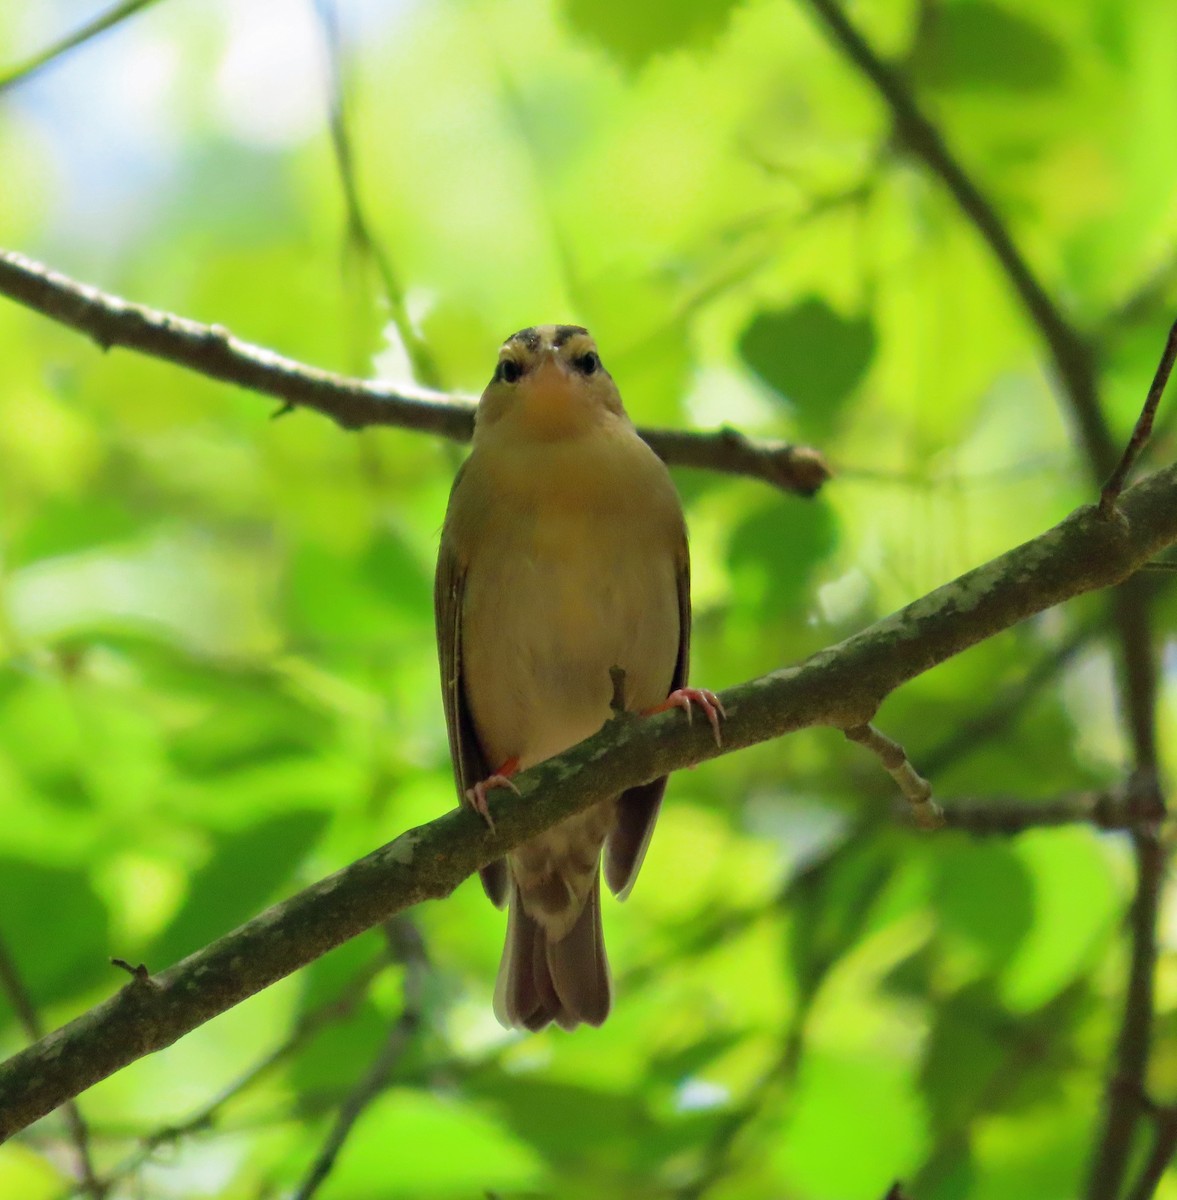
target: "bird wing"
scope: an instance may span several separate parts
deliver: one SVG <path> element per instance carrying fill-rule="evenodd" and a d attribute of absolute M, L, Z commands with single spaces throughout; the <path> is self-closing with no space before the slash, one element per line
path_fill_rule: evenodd
<path fill-rule="evenodd" d="M 615 823 L 607 837 L 605 857 L 605 877 L 610 890 L 624 901 L 635 882 L 651 838 L 667 783 L 667 777 L 663 776 L 650 782 L 627 790 L 618 799 Z M 691 613 L 689 555 L 684 536 L 677 574 L 677 586 L 679 621 L 679 649 L 673 676 L 668 693 L 686 686 L 688 673 Z"/>
<path fill-rule="evenodd" d="M 452 762 L 460 802 L 465 803 L 465 789 L 488 777 L 490 771 L 478 739 L 466 699 L 462 675 L 461 632 L 462 599 L 465 580 L 465 573 L 455 549 L 443 529 L 435 578 L 434 603 L 443 700 Z M 485 893 L 497 907 L 503 907 L 508 899 L 509 884 L 505 859 L 500 858 L 480 869 L 479 873 Z M 455 480 L 454 491 L 461 484 L 461 470 Z"/>

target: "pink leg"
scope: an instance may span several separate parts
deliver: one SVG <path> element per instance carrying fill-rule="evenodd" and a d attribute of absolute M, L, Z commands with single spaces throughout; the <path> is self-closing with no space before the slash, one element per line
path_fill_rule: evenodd
<path fill-rule="evenodd" d="M 490 830 L 494 832 L 495 826 L 488 809 L 487 792 L 495 788 L 508 788 L 518 795 L 519 793 L 511 778 L 519 769 L 520 761 L 518 757 L 512 757 L 504 762 L 493 774 L 465 790 L 465 798 L 472 808 L 483 818 Z"/>
<path fill-rule="evenodd" d="M 689 723 L 692 717 L 692 704 L 701 708 L 710 723 L 717 746 L 721 746 L 720 718 L 726 718 L 726 713 L 718 696 L 709 689 L 689 688 L 679 688 L 670 694 L 663 703 L 652 708 L 645 710 L 644 715 L 653 715 L 677 706 L 686 712 Z"/>

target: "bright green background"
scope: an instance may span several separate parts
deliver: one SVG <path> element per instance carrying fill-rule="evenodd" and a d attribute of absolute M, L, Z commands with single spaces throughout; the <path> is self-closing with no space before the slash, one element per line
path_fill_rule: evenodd
<path fill-rule="evenodd" d="M 818 445 L 837 475 L 813 502 L 699 472 L 677 472 L 692 532 L 697 617 L 693 679 L 717 689 L 802 657 L 1055 522 L 1093 491 L 1034 331 L 989 254 L 937 182 L 893 141 L 886 111 L 797 0 L 427 0 L 342 5 L 350 133 L 367 214 L 413 323 L 414 353 L 447 389 L 477 393 L 506 333 L 545 320 L 588 324 L 639 423 L 739 429 Z M 1126 973 L 1121 925 L 1133 879 L 1123 839 L 1081 828 L 996 839 L 916 835 L 891 816 L 891 782 L 861 750 L 819 730 L 678 775 L 633 899 L 605 913 L 618 1002 L 603 1030 L 506 1036 L 489 1012 L 503 923 L 474 883 L 411 914 L 429 949 L 423 1021 L 320 1195 L 332 1199 L 522 1195 L 879 1200 L 898 1176 L 918 1200 L 1064 1200 L 1082 1185 Z M 430 572 L 457 448 L 393 429 L 346 433 L 308 412 L 270 422 L 273 402 L 85 339 L 0 300 L 0 930 L 48 1026 L 69 1019 L 120 984 L 109 955 L 159 968 L 454 802 L 433 646 Z M 348 254 L 314 12 L 295 0 L 165 0 L 0 99 L 0 241 L 105 289 L 204 321 L 318 366 L 395 378 L 405 358 L 370 269 Z M 1168 0 L 862 0 L 850 12 L 878 50 L 905 63 L 910 82 L 1065 310 L 1099 337 L 1104 400 L 1118 438 L 1130 429 L 1177 302 L 1177 8 Z M 354 1005 L 221 1111 L 213 1127 L 157 1152 L 116 1195 L 248 1198 L 289 1194 L 401 1011 L 403 971 L 373 932 L 85 1095 L 101 1172 L 133 1155 L 139 1137 L 188 1117 L 288 1037 L 302 1016 L 376 971 Z M 1043 797 L 1122 781 L 1128 757 L 1115 710 L 1110 645 L 1097 630 L 1030 696 L 1021 681 L 1105 609 L 1092 597 L 1004 635 L 906 686 L 879 715 L 944 797 Z M 0 1196 L 63 1196 L 63 1124 L 52 1118 L 0 1152 Z M 102 6 L 39 0 L 0 7 L 0 63 L 34 52 Z M 1153 1090 L 1177 1096 L 1177 924 L 1165 909 Z M 1162 747 L 1177 734 L 1171 643 L 1162 706 Z M 26 1040 L 0 997 L 0 1052 Z M 1162 585 L 1156 622 L 1171 630 L 1177 597 Z M 1173 458 L 1169 418 L 1150 453 Z"/>

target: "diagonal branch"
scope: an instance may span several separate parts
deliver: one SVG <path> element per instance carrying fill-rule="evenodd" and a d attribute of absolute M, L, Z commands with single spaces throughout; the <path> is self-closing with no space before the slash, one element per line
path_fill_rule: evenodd
<path fill-rule="evenodd" d="M 882 61 L 846 17 L 836 0 L 806 0 L 843 52 L 864 73 L 890 108 L 897 132 L 905 144 L 942 182 L 991 250 L 1046 343 L 1067 404 L 1077 424 L 1091 476 L 1099 485 L 1113 470 L 1119 457 L 1099 402 L 1095 358 L 1091 343 L 1073 326 L 1030 267 L 987 197 L 954 157 L 940 132 L 921 110 L 897 71 Z M 1144 829 L 1133 834 L 1138 884 L 1131 925 L 1131 962 L 1124 1009 L 1106 1105 L 1103 1131 L 1095 1151 L 1087 1200 L 1115 1200 L 1126 1170 L 1139 1109 L 1133 1097 L 1143 1088 L 1153 1010 L 1153 978 L 1156 955 L 1156 924 L 1164 873 L 1156 861 L 1155 835 Z M 1149 781 L 1158 811 L 1165 807 L 1158 779 L 1156 745 L 1156 663 L 1149 598 L 1141 580 L 1132 580 L 1112 596 L 1111 612 L 1121 649 L 1120 695 L 1139 780 Z M 1141 444 L 1173 358 L 1174 343 L 1172 333 L 1139 425 L 1121 461 L 1125 474 Z M 1120 470 L 1109 479 L 1104 494 L 1114 500 Z"/>
<path fill-rule="evenodd" d="M 90 1149 L 90 1131 L 77 1103 L 72 1098 L 62 1106 L 65 1122 L 75 1150 L 80 1187 L 83 1193 L 95 1200 L 103 1200 L 108 1188 L 96 1175 Z M 35 1040 L 44 1036 L 41 1021 L 19 971 L 9 952 L 6 942 L 0 937 L 0 991 L 6 994 L 21 1025 L 29 1038 Z"/>
<path fill-rule="evenodd" d="M 118 24 L 129 17 L 157 2 L 157 0 L 123 0 L 112 8 L 42 51 L 0 73 L 0 93 L 22 82 L 53 63 L 58 58 Z"/>
<path fill-rule="evenodd" d="M 126 301 L 70 279 L 14 252 L 0 250 L 0 294 L 90 337 L 103 348 L 124 347 L 281 400 L 288 407 L 306 407 L 324 414 L 347 430 L 376 425 L 394 426 L 464 442 L 472 436 L 475 402 L 420 387 L 397 387 L 350 378 L 310 367 L 237 338 L 222 326 L 203 324 Z M 782 489 L 806 496 L 815 493 L 830 474 L 819 452 L 777 441 L 756 441 L 727 428 L 703 433 L 641 429 L 642 436 L 667 464 L 698 467 L 760 479 Z"/>
<path fill-rule="evenodd" d="M 1177 465 L 1147 477 L 1120 497 L 1121 519 L 1107 520 L 1091 507 L 1082 508 L 1045 533 L 960 577 L 846 640 L 804 661 L 727 690 L 721 697 L 728 714 L 722 750 L 700 722 L 691 727 L 674 711 L 647 719 L 614 719 L 588 741 L 515 777 L 521 797 L 493 796 L 494 834 L 471 810 L 455 810 L 401 837 L 266 912 L 158 975 L 133 980 L 115 996 L 0 1065 L 0 1139 L 11 1135 L 94 1083 L 136 1059 L 163 1047 L 358 933 L 425 899 L 444 897 L 475 870 L 590 804 L 688 765 L 818 724 L 844 730 L 869 722 L 885 695 L 946 659 L 1068 598 L 1120 582 L 1177 538 Z"/>
<path fill-rule="evenodd" d="M 897 70 L 882 60 L 847 18 L 836 0 L 805 0 L 842 51 L 869 80 L 890 109 L 900 141 L 938 177 L 991 250 L 1049 348 L 1057 376 L 1065 390 L 1096 479 L 1101 482 L 1115 462 L 1116 449 L 1098 400 L 1095 382 L 1094 357 L 1091 346 L 1065 316 L 1035 274 L 988 197 L 957 160 L 939 129 L 922 111 Z"/>

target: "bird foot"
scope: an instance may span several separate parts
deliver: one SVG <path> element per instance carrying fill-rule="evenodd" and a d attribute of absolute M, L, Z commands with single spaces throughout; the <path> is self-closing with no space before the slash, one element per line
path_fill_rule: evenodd
<path fill-rule="evenodd" d="M 673 691 L 664 702 L 645 711 L 643 715 L 653 715 L 675 707 L 683 709 L 687 713 L 688 724 L 692 719 L 692 706 L 697 705 L 704 713 L 710 723 L 717 746 L 722 746 L 720 719 L 726 717 L 726 713 L 718 696 L 708 689 L 686 687 Z"/>
<path fill-rule="evenodd" d="M 511 778 L 519 769 L 520 761 L 517 756 L 503 763 L 498 770 L 485 779 L 466 789 L 464 794 L 467 802 L 484 820 L 491 832 L 495 832 L 495 826 L 488 807 L 487 792 L 496 788 L 507 788 L 519 795 L 519 791 Z"/>

